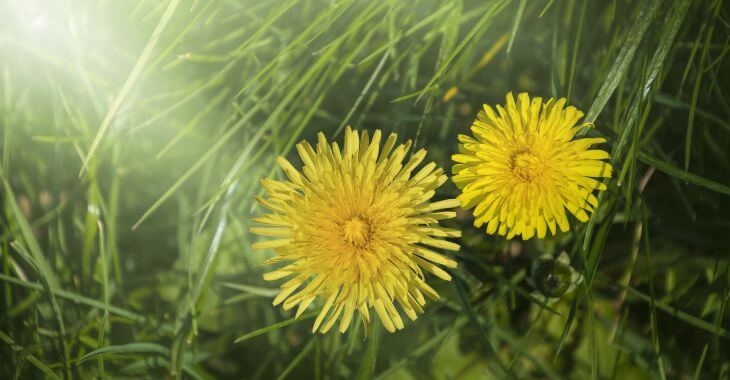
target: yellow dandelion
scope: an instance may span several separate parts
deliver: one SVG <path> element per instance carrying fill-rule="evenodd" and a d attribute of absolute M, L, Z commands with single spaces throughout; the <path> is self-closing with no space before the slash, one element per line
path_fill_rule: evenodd
<path fill-rule="evenodd" d="M 565 107 L 566 99 L 542 101 L 539 97 L 530 99 L 527 93 L 518 94 L 517 101 L 508 93 L 505 107 L 496 105 L 497 113 L 488 105 L 479 113 L 471 128 L 474 136 L 459 135 L 459 153 L 452 157 L 455 162 L 453 180 L 462 193 L 457 198 L 465 209 L 474 208 L 475 226 L 480 227 L 486 223 L 486 233 L 504 235 L 508 238 L 521 235 L 524 240 L 536 236 L 543 239 L 549 229 L 551 234 L 556 234 L 556 225 L 562 231 L 567 231 L 569 227 L 566 209 L 580 221 L 586 222 L 598 203 L 593 190 L 605 190 L 607 186 L 594 178 L 611 177 L 612 167 L 602 160 L 610 158 L 604 150 L 588 149 L 593 145 L 606 142 L 604 138 L 574 138 L 579 130 L 592 124 L 576 124 L 584 113 L 572 106 Z"/>
<path fill-rule="evenodd" d="M 289 180 L 262 179 L 268 197 L 257 201 L 271 212 L 253 221 L 267 226 L 250 228 L 253 233 L 278 239 L 255 243 L 253 249 L 273 248 L 277 254 L 268 263 L 287 262 L 284 266 L 264 275 L 265 280 L 272 281 L 287 278 L 273 304 L 283 303 L 285 311 L 297 306 L 297 318 L 318 298 L 324 302 L 311 331 L 326 333 L 339 318 L 339 332 L 346 331 L 356 310 L 367 328 L 370 321 L 370 308 L 374 309 L 386 329 L 391 332 L 405 327 L 396 303 L 411 320 L 416 319 L 426 302 L 424 295 L 432 299 L 438 299 L 438 293 L 426 283 L 423 269 L 447 281 L 452 277 L 439 266 L 454 268 L 458 263 L 433 249 L 459 250 L 458 245 L 443 238 L 460 236 L 460 231 L 441 227 L 438 221 L 454 217 L 456 212 L 448 210 L 460 204 L 454 199 L 430 202 L 437 188 L 448 179 L 443 170 L 432 162 L 415 171 L 427 153 L 422 148 L 402 164 L 411 146 L 410 141 L 396 147 L 396 134 L 390 134 L 381 150 L 381 131 L 376 131 L 370 140 L 367 132 L 352 131 L 348 126 L 345 135 L 343 152 L 336 142 L 329 144 L 323 134 L 319 133 L 316 151 L 306 140 L 296 146 L 304 165 L 300 172 L 282 156 L 276 160 Z"/>

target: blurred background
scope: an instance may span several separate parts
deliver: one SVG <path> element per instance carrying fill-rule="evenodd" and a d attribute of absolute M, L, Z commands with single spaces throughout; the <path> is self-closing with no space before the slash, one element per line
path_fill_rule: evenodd
<path fill-rule="evenodd" d="M 0 262 L 0 378 L 482 379 L 486 378 L 715 379 L 730 377 L 730 158 L 730 29 L 730 8 L 721 0 L 535 0 L 444 1 L 286 0 L 258 1 L 210 0 L 121 1 L 63 0 L 3 0 L 0 4 Z M 457 134 L 466 132 L 483 103 L 502 104 L 507 91 L 566 98 L 597 126 L 588 133 L 607 138 L 615 171 L 595 216 L 585 225 L 573 220 L 570 232 L 542 240 L 508 241 L 473 228 L 469 211 L 448 224 L 464 231 L 453 282 L 428 279 L 443 297 L 403 331 L 391 334 L 376 325 L 366 339 L 358 321 L 344 334 L 311 335 L 311 320 L 293 321 L 293 313 L 270 306 L 279 284 L 263 282 L 261 262 L 273 253 L 251 250 L 250 219 L 263 213 L 253 197 L 262 193 L 260 178 L 282 176 L 273 160 L 280 154 L 299 164 L 293 145 L 322 131 L 334 142 L 347 124 L 359 129 L 391 131 L 428 149 L 430 158 L 450 172 Z M 547 300 L 541 292 L 538 256 L 566 252 L 584 280 L 575 290 Z M 457 189 L 447 182 L 435 198 L 453 198 Z"/>

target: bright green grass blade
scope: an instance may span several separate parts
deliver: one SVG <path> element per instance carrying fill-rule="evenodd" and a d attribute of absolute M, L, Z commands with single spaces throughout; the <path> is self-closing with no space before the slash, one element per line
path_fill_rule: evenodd
<path fill-rule="evenodd" d="M 36 239 L 28 222 L 19 207 L 9 183 L 3 178 L 3 185 L 5 189 L 5 201 L 10 213 L 14 218 L 14 220 L 17 224 L 26 247 L 28 250 L 35 266 L 37 267 L 39 274 L 42 278 L 47 283 L 51 290 L 56 290 L 59 286 L 59 282 L 51 266 L 46 259 Z"/>
<path fill-rule="evenodd" d="M 371 32 L 379 28 L 381 24 L 393 10 L 392 6 L 386 11 L 386 15 L 380 15 L 382 11 L 386 10 L 388 3 L 386 2 L 371 2 L 369 6 L 361 11 L 361 17 L 358 17 L 356 21 L 351 24 L 344 33 L 338 36 L 323 47 L 314 52 L 313 55 L 319 55 L 326 51 L 342 45 L 346 43 L 348 39 L 352 37 L 363 28 L 370 19 L 375 19 L 377 24 L 372 27 L 370 31 Z M 379 20 L 374 17 L 379 15 L 383 18 Z"/>
<path fill-rule="evenodd" d="M 216 2 L 213 0 L 209 0 L 201 9 L 197 10 L 195 15 L 170 43 L 166 48 L 162 50 L 155 60 L 146 66 L 142 76 L 148 75 L 155 70 L 160 63 L 172 53 L 172 52 L 184 39 L 188 35 L 192 29 L 198 25 L 198 21 L 205 15 L 208 8 Z"/>
<path fill-rule="evenodd" d="M 390 40 L 385 44 L 379 47 L 363 59 L 356 63 L 356 67 L 364 64 L 379 56 L 382 52 L 396 44 L 403 39 L 412 35 L 416 32 L 424 28 L 439 19 L 442 15 L 450 10 L 454 7 L 454 2 L 448 2 L 436 11 L 430 14 L 407 30 L 401 35 L 399 35 L 395 38 Z"/>
<path fill-rule="evenodd" d="M 280 289 L 274 288 L 267 288 L 242 284 L 227 282 L 221 284 L 222 286 L 250 294 L 270 298 L 274 298 L 280 291 Z"/>
<path fill-rule="evenodd" d="M 516 38 L 523 15 L 524 10 L 526 5 L 526 0 L 520 0 L 516 14 L 513 23 L 510 36 L 508 43 L 506 52 L 510 55 L 512 48 L 513 44 Z"/>
<path fill-rule="evenodd" d="M 312 318 L 318 314 L 316 311 L 303 314 L 298 318 L 293 318 L 273 324 L 246 334 L 235 339 L 234 343 L 239 343 L 257 336 L 271 332 L 279 329 L 296 323 L 302 321 Z"/>
<path fill-rule="evenodd" d="M 539 15 L 540 18 L 542 18 L 550 8 L 554 2 L 554 0 L 547 0 L 546 4 L 545 5 L 541 11 Z"/>
<path fill-rule="evenodd" d="M 277 20 L 290 10 L 299 0 L 289 0 L 276 9 L 272 11 L 270 15 L 266 18 L 266 22 L 258 28 L 257 28 L 255 33 L 251 36 L 243 43 L 238 47 L 233 55 L 236 56 L 240 55 L 250 44 L 260 38 L 273 24 Z M 247 89 L 244 87 L 234 96 L 237 98 Z"/>
<path fill-rule="evenodd" d="M 604 82 L 596 98 L 586 114 L 585 121 L 591 123 L 595 121 L 614 92 L 620 82 L 629 70 L 629 66 L 639 45 L 640 44 L 647 29 L 652 22 L 661 2 L 660 0 L 650 0 L 642 3 L 631 28 L 627 33 L 627 37 L 616 60 L 608 73 Z"/>
<path fill-rule="evenodd" d="M 114 345 L 100 348 L 90 352 L 80 358 L 75 365 L 79 365 L 88 360 L 98 356 L 122 354 L 159 354 L 165 356 L 169 355 L 169 351 L 167 348 L 156 343 L 144 342 L 137 342 L 121 345 Z"/>
<path fill-rule="evenodd" d="M 170 0 L 166 9 L 132 70 L 120 91 L 115 98 L 106 114 L 98 131 L 82 162 L 82 167 L 78 177 L 81 177 L 86 170 L 89 162 L 119 109 L 128 94 L 137 81 L 152 53 L 161 35 L 174 13 L 179 3 L 179 0 Z"/>
<path fill-rule="evenodd" d="M 667 55 L 674 44 L 677 35 L 690 7 L 692 0 L 678 0 L 673 2 L 672 6 L 667 17 L 664 22 L 660 36 L 659 44 L 652 58 L 648 68 L 648 75 L 642 93 L 643 97 L 647 96 L 655 79 L 660 73 L 666 60 Z"/>
<path fill-rule="evenodd" d="M 448 57 L 444 63 L 423 88 L 424 89 L 413 95 L 417 97 L 416 104 L 424 94 L 434 88 L 437 82 L 446 72 L 449 68 L 451 63 L 456 57 L 466 46 L 479 31 L 490 21 L 503 10 L 510 0 L 498 0 L 486 11 L 472 29 L 467 34 L 461 42 Z M 405 100 L 406 98 L 402 97 L 395 100 L 396 101 Z"/>
<path fill-rule="evenodd" d="M 229 93 L 229 89 L 225 89 L 208 102 L 205 108 L 189 121 L 187 125 L 180 130 L 159 152 L 155 157 L 157 159 L 161 158 L 171 149 L 185 136 L 197 127 L 197 126 L 203 118 L 205 116 L 215 108 L 224 100 Z"/>
<path fill-rule="evenodd" d="M 65 378 L 70 378 L 71 374 L 69 366 L 70 360 L 70 356 L 69 347 L 65 339 L 66 333 L 66 329 L 63 316 L 59 304 L 53 291 L 46 277 L 41 274 L 40 278 L 42 287 L 48 296 L 56 321 L 58 329 L 58 339 L 63 355 L 63 364 L 65 372 Z M 11 245 L 18 253 L 31 267 L 37 271 L 39 271 L 38 266 L 33 257 L 24 250 L 20 245 L 15 242 L 11 243 Z"/>
<path fill-rule="evenodd" d="M 179 178 L 176 181 L 170 188 L 147 209 L 132 227 L 132 229 L 136 229 L 169 198 L 207 161 L 211 159 L 226 142 L 241 128 L 245 125 L 247 118 L 243 118 L 235 124 L 220 138 L 216 142 L 206 153 Z"/>
<path fill-rule="evenodd" d="M 350 119 L 366 95 L 370 90 L 370 88 L 376 79 L 379 75 L 387 59 L 391 52 L 387 51 L 383 55 L 377 66 L 355 101 L 353 105 L 335 131 L 333 137 L 338 136 L 346 125 L 350 122 Z"/>

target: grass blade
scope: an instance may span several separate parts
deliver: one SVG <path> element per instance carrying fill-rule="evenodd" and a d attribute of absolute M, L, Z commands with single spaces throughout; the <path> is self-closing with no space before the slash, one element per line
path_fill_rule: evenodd
<path fill-rule="evenodd" d="M 169 355 L 169 350 L 165 347 L 155 343 L 143 342 L 138 342 L 121 345 L 115 345 L 103 347 L 90 352 L 80 358 L 76 363 L 77 366 L 88 360 L 98 356 L 135 353 L 144 354 L 159 354 L 165 356 Z"/>
<path fill-rule="evenodd" d="M 169 333 L 173 331 L 172 325 L 165 323 L 160 323 L 153 319 L 113 305 L 104 303 L 88 297 L 83 296 L 70 292 L 59 289 L 52 290 L 53 294 L 59 297 L 76 303 L 81 304 L 101 310 L 107 310 L 111 313 L 140 324 L 151 324 L 159 327 L 161 331 Z M 31 289 L 39 291 L 43 290 L 43 285 L 36 283 L 27 281 L 0 273 L 0 280 L 9 283 L 25 287 Z"/>
<path fill-rule="evenodd" d="M 110 125 L 122 103 L 136 82 L 150 57 L 161 35 L 174 13 L 180 1 L 178 0 L 170 0 L 166 9 L 132 70 L 122 88 L 113 101 L 86 155 L 82 161 L 82 167 L 78 177 L 81 177 L 86 170 L 89 162 Z"/>
<path fill-rule="evenodd" d="M 715 325 L 704 320 L 663 302 L 656 300 L 654 303 L 656 308 L 665 312 L 693 326 L 726 339 L 730 339 L 730 334 L 727 329 Z M 629 294 L 633 295 L 645 302 L 651 302 L 651 297 L 631 287 L 628 287 Z"/>
<path fill-rule="evenodd" d="M 15 197 L 11 188 L 7 181 L 3 177 L 3 183 L 6 195 L 5 197 L 6 201 L 14 220 L 17 224 L 26 247 L 31 255 L 34 264 L 37 268 L 40 275 L 52 290 L 58 289 L 60 283 L 42 251 L 36 239 L 28 222 L 19 207 Z"/>
<path fill-rule="evenodd" d="M 48 378 L 52 379 L 56 379 L 60 380 L 62 378 L 57 374 L 46 364 L 33 355 L 29 353 L 25 358 L 45 374 Z M 23 348 L 18 345 L 9 335 L 2 331 L 0 331 L 0 341 L 2 341 L 6 344 L 10 346 L 14 350 L 22 350 Z M 19 370 L 22 363 L 17 364 Z M 19 374 L 16 369 L 16 375 L 20 375 Z"/>
<path fill-rule="evenodd" d="M 466 314 L 471 325 L 476 331 L 480 341 L 489 355 L 496 361 L 503 374 L 505 374 L 507 377 L 511 377 L 510 372 L 498 356 L 497 352 L 494 349 L 482 327 L 475 312 L 472 307 L 467 295 L 463 282 L 459 277 L 454 277 L 454 286 L 462 306 L 462 309 Z"/>
<path fill-rule="evenodd" d="M 656 158 L 640 151 L 639 155 L 639 159 L 645 163 L 654 167 L 660 171 L 675 177 L 686 182 L 701 186 L 726 195 L 730 195 L 730 186 L 725 185 L 702 177 L 679 168 L 669 163 Z"/>
<path fill-rule="evenodd" d="M 418 96 L 415 103 L 417 103 L 425 93 L 433 89 L 436 83 L 446 72 L 449 68 L 451 63 L 456 57 L 466 46 L 476 34 L 495 16 L 500 13 L 509 2 L 511 0 L 501 0 L 495 2 L 482 16 L 472 29 L 468 33 L 461 42 L 448 57 L 435 74 L 431 78 L 421 91 L 413 95 Z M 396 100 L 406 100 L 402 97 Z"/>
<path fill-rule="evenodd" d="M 513 24 L 506 52 L 510 54 L 514 42 L 521 22 L 526 4 L 526 0 L 520 0 Z"/>
<path fill-rule="evenodd" d="M 246 334 L 235 339 L 234 343 L 239 343 L 257 336 L 268 333 L 275 330 L 291 325 L 298 322 L 312 318 L 318 314 L 317 312 L 310 312 L 302 315 L 298 318 L 292 318 L 284 321 L 278 322 L 263 328 L 254 331 Z"/>
<path fill-rule="evenodd" d="M 307 344 L 299 353 L 289 364 L 285 369 L 277 378 L 277 380 L 281 380 L 285 379 L 298 364 L 307 356 L 314 346 L 314 341 L 315 343 L 316 338 L 311 338 Z"/>
<path fill-rule="evenodd" d="M 586 114 L 585 121 L 591 123 L 595 121 L 627 72 L 630 64 L 639 45 L 646 31 L 653 20 L 661 2 L 658 0 L 650 0 L 643 2 L 633 24 L 632 28 L 628 31 L 626 40 L 620 51 L 618 56 L 601 87 L 596 98 Z"/>
<path fill-rule="evenodd" d="M 377 319 L 371 323 L 369 335 L 365 351 L 362 356 L 356 378 L 359 380 L 367 380 L 372 378 L 375 368 L 379 345 L 380 335 L 380 325 Z"/>

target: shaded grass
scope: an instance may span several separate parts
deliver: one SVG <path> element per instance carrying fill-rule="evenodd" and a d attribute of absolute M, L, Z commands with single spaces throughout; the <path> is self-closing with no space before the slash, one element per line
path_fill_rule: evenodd
<path fill-rule="evenodd" d="M 0 13 L 0 54 L 2 123 L 0 249 L 2 255 L 0 333 L 1 376 L 67 378 L 146 376 L 209 378 L 479 378 L 486 371 L 497 378 L 624 378 L 634 376 L 666 378 L 720 378 L 728 374 L 728 247 L 730 113 L 726 56 L 730 50 L 725 3 L 659 0 L 594 2 L 581 0 L 530 2 L 520 0 L 383 2 L 291 0 L 264 2 L 145 2 L 45 6 L 46 26 L 34 31 L 15 7 Z M 334 138 L 346 125 L 395 132 L 429 150 L 429 157 L 450 172 L 456 134 L 465 132 L 482 103 L 499 103 L 508 91 L 565 97 L 587 111 L 586 120 L 596 125 L 588 134 L 607 138 L 616 173 L 589 223 L 544 241 L 507 242 L 473 229 L 469 216 L 461 214 L 451 225 L 464 231 L 453 285 L 429 279 L 443 297 L 399 334 L 386 334 L 375 324 L 366 334 L 356 320 L 347 333 L 312 337 L 307 319 L 317 313 L 315 307 L 299 320 L 269 303 L 277 285 L 262 282 L 264 253 L 250 251 L 249 220 L 262 212 L 252 199 L 261 192 L 260 177 L 282 177 L 273 160 L 279 155 L 293 157 L 293 144 L 323 131 Z M 536 256 L 567 251 L 585 280 L 576 292 L 551 305 L 532 295 L 530 266 Z M 437 197 L 454 197 L 455 187 L 446 184 Z"/>

